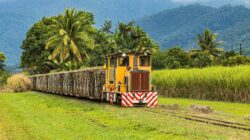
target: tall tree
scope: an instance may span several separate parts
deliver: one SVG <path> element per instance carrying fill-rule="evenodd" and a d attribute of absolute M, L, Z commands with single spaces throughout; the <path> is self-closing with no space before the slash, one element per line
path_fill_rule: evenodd
<path fill-rule="evenodd" d="M 219 34 L 214 33 L 208 28 L 206 28 L 203 33 L 197 35 L 197 43 L 200 48 L 201 49 L 191 50 L 191 55 L 197 56 L 200 52 L 211 55 L 212 56 L 217 57 L 221 56 L 221 54 L 225 51 L 221 48 L 217 48 L 225 42 L 221 41 L 217 41 L 218 35 Z"/>
<path fill-rule="evenodd" d="M 170 48 L 167 52 L 167 58 L 166 62 L 167 66 L 165 67 L 172 69 L 181 68 L 185 68 L 189 67 L 190 58 L 188 54 L 189 53 L 186 53 L 183 49 L 182 50 L 180 46 L 176 46 L 172 48 Z"/>
<path fill-rule="evenodd" d="M 106 20 L 102 26 L 101 27 L 101 31 L 111 34 L 114 33 L 111 31 L 112 27 L 112 21 L 110 20 Z"/>
<path fill-rule="evenodd" d="M 4 62 L 6 59 L 6 58 L 3 52 L 0 52 L 0 71 L 4 71 L 4 66 L 5 68 Z"/>
<path fill-rule="evenodd" d="M 46 50 L 44 46 L 46 45 L 46 41 L 55 34 L 51 28 L 52 22 L 52 18 L 43 18 L 43 19 L 33 25 L 29 30 L 26 35 L 26 37 L 23 42 L 21 47 L 23 51 L 22 53 L 21 60 L 21 67 L 25 70 L 32 74 L 46 73 L 48 72 L 54 68 L 53 66 L 49 65 L 50 60 L 48 58 L 50 54 L 50 50 Z"/>
<path fill-rule="evenodd" d="M 87 12 L 81 11 L 77 11 L 74 9 L 65 9 L 64 13 L 59 15 L 57 18 L 53 19 L 53 23 L 52 26 L 53 28 L 56 32 L 56 34 L 49 39 L 46 44 L 46 49 L 52 48 L 53 50 L 50 56 L 51 60 L 59 60 L 60 63 L 67 63 L 71 61 L 73 63 L 77 62 L 80 67 L 83 63 L 83 59 L 84 57 L 88 58 L 87 50 L 89 49 L 93 49 L 94 47 L 94 40 L 91 36 L 91 35 L 94 31 L 95 30 L 93 26 L 94 22 L 94 18 L 92 14 Z"/>
<path fill-rule="evenodd" d="M 133 51 L 137 53 L 140 53 L 146 51 L 153 51 L 158 50 L 158 46 L 156 44 L 142 28 L 138 26 L 134 26 L 134 22 L 132 21 L 127 24 L 123 23 L 119 23 L 114 36 L 119 50 L 128 51 Z"/>
<path fill-rule="evenodd" d="M 101 28 L 99 31 L 98 29 L 94 36 L 95 40 L 95 49 L 90 51 L 90 58 L 89 66 L 101 66 L 103 65 L 105 60 L 105 56 L 108 54 L 114 53 L 116 48 L 116 43 L 113 37 L 113 34 L 102 30 Z"/>

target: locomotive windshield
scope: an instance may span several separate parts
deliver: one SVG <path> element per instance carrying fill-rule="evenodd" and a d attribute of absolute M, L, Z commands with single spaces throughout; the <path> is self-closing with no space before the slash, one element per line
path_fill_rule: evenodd
<path fill-rule="evenodd" d="M 129 66 L 129 57 L 127 56 L 123 57 L 119 57 L 119 66 Z"/>
<path fill-rule="evenodd" d="M 150 65 L 150 56 L 140 56 L 140 66 L 149 67 Z"/>

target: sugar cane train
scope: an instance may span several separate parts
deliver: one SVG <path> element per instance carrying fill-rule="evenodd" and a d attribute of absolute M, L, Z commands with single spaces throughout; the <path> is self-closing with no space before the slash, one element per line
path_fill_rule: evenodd
<path fill-rule="evenodd" d="M 117 53 L 107 56 L 103 68 L 92 68 L 81 70 L 55 73 L 36 75 L 30 77 L 32 82 L 32 89 L 38 91 L 46 92 L 55 94 L 59 94 L 71 96 L 82 97 L 94 100 L 106 101 L 112 104 L 119 104 L 125 107 L 141 106 L 154 107 L 158 106 L 158 97 L 157 93 L 151 83 L 151 57 L 149 53 L 142 53 L 136 54 L 131 52 L 126 54 L 122 53 Z"/>

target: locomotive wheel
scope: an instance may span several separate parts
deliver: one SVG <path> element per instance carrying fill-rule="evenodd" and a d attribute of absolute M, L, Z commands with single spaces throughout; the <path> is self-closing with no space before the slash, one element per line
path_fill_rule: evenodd
<path fill-rule="evenodd" d="M 116 104 L 121 105 L 121 98 L 120 94 L 117 94 L 116 100 Z"/>
<path fill-rule="evenodd" d="M 102 94 L 101 100 L 102 102 L 106 102 L 107 94 L 108 93 L 104 92 Z"/>

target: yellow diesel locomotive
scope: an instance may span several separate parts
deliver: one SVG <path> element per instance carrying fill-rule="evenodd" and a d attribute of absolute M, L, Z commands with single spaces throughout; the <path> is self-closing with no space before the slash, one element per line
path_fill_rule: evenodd
<path fill-rule="evenodd" d="M 158 103 L 157 92 L 153 89 L 155 89 L 151 84 L 151 57 L 149 53 L 138 53 L 130 52 L 128 53 L 117 53 L 107 56 L 105 64 L 102 68 L 90 68 L 82 70 L 53 73 L 38 75 L 31 76 L 30 78 L 32 82 L 32 89 L 38 91 L 56 94 L 60 94 L 70 96 L 80 97 L 87 98 L 93 100 L 106 101 L 115 104 L 113 103 L 119 104 L 125 107 L 141 106 L 156 107 Z"/>
<path fill-rule="evenodd" d="M 152 62 L 150 54 L 146 52 L 144 53 L 138 53 L 131 52 L 127 53 L 117 53 L 110 55 L 106 56 L 106 62 L 104 67 L 106 75 L 104 89 L 103 87 L 102 99 L 107 101 L 111 103 L 116 103 L 126 107 L 130 107 L 134 106 L 143 105 L 150 107 L 157 107 L 158 103 L 157 93 L 151 83 L 151 66 Z"/>

